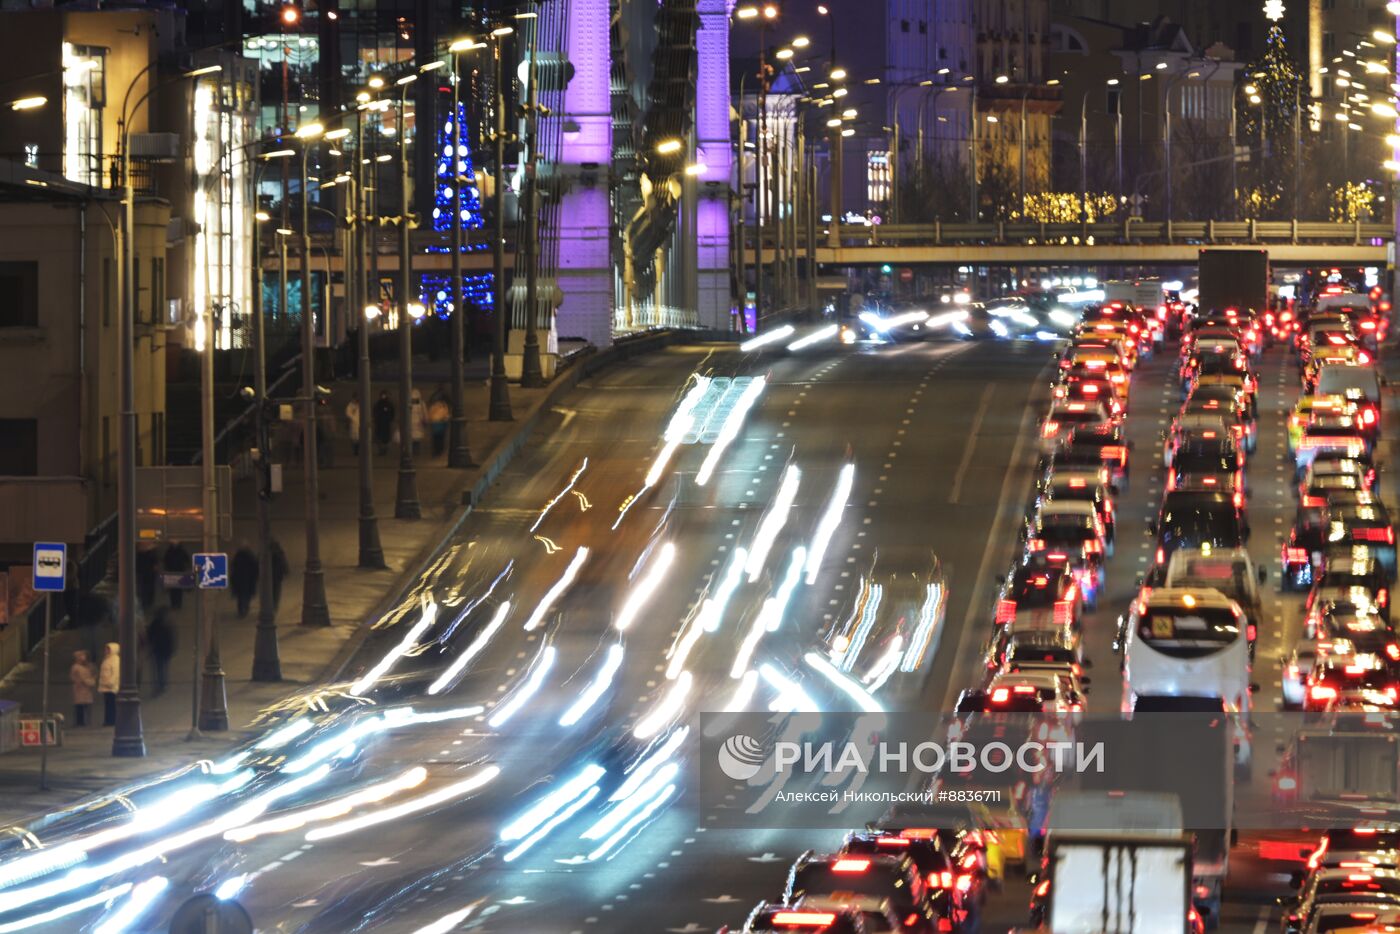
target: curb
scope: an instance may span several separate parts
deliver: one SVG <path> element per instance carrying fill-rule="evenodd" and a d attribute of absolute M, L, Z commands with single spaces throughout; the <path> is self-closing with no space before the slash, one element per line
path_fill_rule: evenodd
<path fill-rule="evenodd" d="M 461 506 L 441 522 L 430 540 L 387 587 L 385 595 L 364 618 L 324 670 L 320 678 L 321 683 L 337 681 L 373 630 L 373 624 L 400 602 L 402 592 L 446 547 L 490 487 L 530 439 L 543 413 L 586 378 L 615 364 L 680 343 L 732 342 L 735 337 L 727 332 L 659 330 L 621 339 L 604 350 L 588 349 L 575 356 L 562 371 L 557 372 L 546 391 L 517 422 L 515 429 L 499 441 L 481 463 L 481 475 L 471 487 L 463 491 Z"/>

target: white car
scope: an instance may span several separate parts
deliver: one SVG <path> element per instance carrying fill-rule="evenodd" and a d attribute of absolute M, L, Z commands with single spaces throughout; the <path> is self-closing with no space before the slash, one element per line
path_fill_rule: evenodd
<path fill-rule="evenodd" d="M 1300 639 L 1289 654 L 1282 660 L 1281 683 L 1282 704 L 1284 709 L 1295 710 L 1301 709 L 1303 704 L 1307 680 L 1316 661 L 1318 653 L 1316 643 L 1309 639 Z"/>

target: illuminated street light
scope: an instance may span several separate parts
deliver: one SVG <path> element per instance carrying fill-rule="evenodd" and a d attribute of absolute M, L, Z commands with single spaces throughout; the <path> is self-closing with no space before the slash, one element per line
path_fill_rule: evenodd
<path fill-rule="evenodd" d="M 308 124 L 303 125 L 294 132 L 295 137 L 301 139 L 313 139 L 319 137 L 326 131 L 322 124 L 313 122 Z"/>
<path fill-rule="evenodd" d="M 1372 34 L 1373 38 L 1377 41 L 1383 44 L 1394 45 L 1397 41 L 1396 36 L 1384 30 L 1376 29 Z"/>
<path fill-rule="evenodd" d="M 837 88 L 833 90 L 832 95 L 835 98 L 841 98 L 847 95 L 849 91 L 843 87 L 841 88 Z"/>
<path fill-rule="evenodd" d="M 368 304 L 363 308 L 363 313 L 366 320 L 372 320 L 382 315 L 382 310 L 378 305 L 372 304 Z"/>
<path fill-rule="evenodd" d="M 857 115 L 858 111 L 854 108 L 849 108 L 843 111 L 842 116 L 847 119 L 854 119 Z"/>
<path fill-rule="evenodd" d="M 683 146 L 682 140 L 671 138 L 658 142 L 655 148 L 657 152 L 664 155 L 674 153 L 680 151 Z"/>
<path fill-rule="evenodd" d="M 749 6 L 739 8 L 736 12 L 736 16 L 742 20 L 746 20 L 755 18 L 759 15 L 759 11 L 757 7 Z"/>
<path fill-rule="evenodd" d="M 791 45 L 796 48 L 807 48 L 810 44 L 810 40 L 806 35 L 801 35 L 796 37 L 792 40 Z"/>
<path fill-rule="evenodd" d="M 382 89 L 385 85 L 385 79 L 380 75 L 377 74 L 370 77 L 367 82 L 368 87 L 374 90 Z"/>
<path fill-rule="evenodd" d="M 841 67 L 838 67 L 831 70 L 829 77 L 835 81 L 843 81 L 847 76 L 847 70 Z"/>
<path fill-rule="evenodd" d="M 1120 80 L 1116 78 L 1111 78 L 1106 82 L 1108 86 L 1117 86 L 1120 84 Z"/>
<path fill-rule="evenodd" d="M 352 131 L 347 127 L 343 127 L 324 133 L 324 139 L 332 141 L 342 139 L 349 135 Z"/>
<path fill-rule="evenodd" d="M 503 26 L 492 30 L 489 35 L 495 38 L 500 38 L 513 33 L 514 31 L 513 27 L 507 26 Z"/>
<path fill-rule="evenodd" d="M 291 4 L 283 6 L 280 14 L 280 18 L 283 24 L 289 26 L 297 24 L 300 20 L 301 16 L 300 10 Z"/>
<path fill-rule="evenodd" d="M 850 128 L 842 129 L 842 137 L 852 137 L 855 133 L 854 129 Z"/>
<path fill-rule="evenodd" d="M 837 118 L 833 118 L 828 120 L 826 125 L 830 128 L 839 127 L 842 123 L 841 119 Z"/>
<path fill-rule="evenodd" d="M 687 175 L 698 176 L 704 173 L 709 167 L 703 163 L 694 163 L 696 164 L 687 165 L 684 170 Z"/>
<path fill-rule="evenodd" d="M 22 111 L 36 109 L 44 106 L 47 102 L 47 98 L 43 96 L 32 96 L 19 99 L 10 103 L 10 109 L 13 111 Z"/>
<path fill-rule="evenodd" d="M 426 309 L 423 304 L 416 302 L 410 302 L 408 305 L 408 312 L 411 318 L 416 321 L 422 319 L 426 313 Z"/>
<path fill-rule="evenodd" d="M 1009 83 L 1010 79 L 1007 75 L 1002 74 L 995 77 L 995 83 L 1001 85 Z"/>
<path fill-rule="evenodd" d="M 785 61 L 791 59 L 794 55 L 794 51 L 789 48 L 782 48 L 777 50 L 774 54 L 777 59 L 781 61 Z"/>

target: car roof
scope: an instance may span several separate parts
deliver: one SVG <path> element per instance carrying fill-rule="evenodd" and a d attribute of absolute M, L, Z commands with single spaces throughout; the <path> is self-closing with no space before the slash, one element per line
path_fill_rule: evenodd
<path fill-rule="evenodd" d="M 1183 600 L 1189 596 L 1197 606 L 1208 608 L 1230 608 L 1235 604 L 1232 599 L 1217 589 L 1201 587 L 1166 587 L 1153 589 L 1146 600 L 1147 607 L 1159 607 L 1169 604 L 1174 608 L 1187 608 Z"/>
<path fill-rule="evenodd" d="M 1075 516 L 1093 516 L 1097 513 L 1094 504 L 1081 500 L 1066 500 L 1052 499 L 1044 502 L 1040 506 L 1038 514 L 1042 516 L 1070 515 Z"/>

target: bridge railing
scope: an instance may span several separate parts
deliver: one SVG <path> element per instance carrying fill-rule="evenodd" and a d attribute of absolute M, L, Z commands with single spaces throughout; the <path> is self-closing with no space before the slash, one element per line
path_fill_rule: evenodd
<path fill-rule="evenodd" d="M 1343 245 L 1361 245 L 1394 238 L 1394 227 L 1387 223 L 1289 220 L 1285 221 L 1148 221 L 1131 219 L 1082 223 L 999 222 L 910 224 L 862 226 L 846 225 L 840 229 L 841 246 L 941 246 L 1013 244 L 1181 244 L 1185 243 L 1249 245 L 1320 243 Z M 825 233 L 818 232 L 818 247 L 830 243 Z M 750 228 L 748 240 L 751 246 L 754 237 Z"/>

